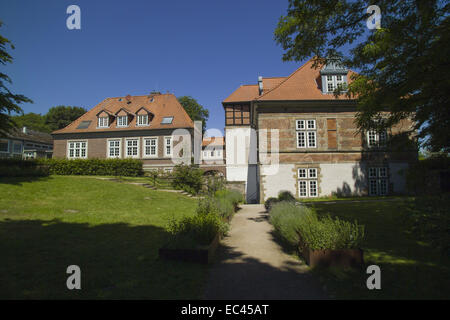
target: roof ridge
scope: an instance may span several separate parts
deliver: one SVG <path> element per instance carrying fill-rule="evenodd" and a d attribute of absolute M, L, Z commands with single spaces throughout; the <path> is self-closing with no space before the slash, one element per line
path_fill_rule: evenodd
<path fill-rule="evenodd" d="M 257 100 L 268 94 L 278 88 L 284 83 L 292 77 L 299 71 L 305 67 L 313 58 L 311 58 L 307 61 L 301 66 L 292 73 L 282 81 L 271 89 L 264 93 L 254 100 Z"/>

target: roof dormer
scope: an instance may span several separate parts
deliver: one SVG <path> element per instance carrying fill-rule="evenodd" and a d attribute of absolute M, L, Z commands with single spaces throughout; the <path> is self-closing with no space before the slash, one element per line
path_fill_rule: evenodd
<path fill-rule="evenodd" d="M 121 108 L 115 113 L 116 119 L 116 127 L 128 127 L 134 116 L 132 113 L 125 108 Z"/>
<path fill-rule="evenodd" d="M 154 114 L 144 107 L 140 107 L 136 112 L 136 126 L 148 126 L 153 119 L 154 118 Z"/>
<path fill-rule="evenodd" d="M 346 88 L 348 81 L 347 77 L 348 69 L 343 66 L 338 60 L 334 60 L 327 63 L 320 71 L 322 87 L 322 93 L 327 94 L 334 93 L 335 89 L 339 87 Z"/>
<path fill-rule="evenodd" d="M 105 109 L 102 109 L 101 111 L 96 114 L 97 118 L 97 128 L 108 128 L 110 124 L 114 119 L 115 116 L 109 111 Z"/>

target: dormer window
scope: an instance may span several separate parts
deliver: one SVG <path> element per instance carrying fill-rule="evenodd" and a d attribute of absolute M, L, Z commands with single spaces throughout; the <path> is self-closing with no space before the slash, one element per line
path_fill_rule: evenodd
<path fill-rule="evenodd" d="M 322 92 L 325 94 L 333 93 L 337 88 L 342 88 L 344 92 L 346 89 L 348 69 L 343 66 L 339 60 L 331 60 L 322 68 L 320 72 L 321 76 L 322 88 Z"/>
<path fill-rule="evenodd" d="M 146 115 L 138 115 L 137 118 L 137 125 L 139 126 L 143 126 L 148 125 L 148 114 L 144 114 Z"/>
<path fill-rule="evenodd" d="M 332 93 L 339 87 L 344 88 L 345 91 L 344 85 L 347 84 L 343 75 L 327 75 L 326 78 L 326 85 L 327 93 Z"/>
<path fill-rule="evenodd" d="M 126 116 L 118 116 L 117 119 L 117 126 L 120 127 L 124 127 L 128 126 L 128 117 Z"/>
<path fill-rule="evenodd" d="M 98 120 L 98 127 L 101 128 L 107 128 L 109 125 L 109 121 L 108 117 L 99 117 Z"/>

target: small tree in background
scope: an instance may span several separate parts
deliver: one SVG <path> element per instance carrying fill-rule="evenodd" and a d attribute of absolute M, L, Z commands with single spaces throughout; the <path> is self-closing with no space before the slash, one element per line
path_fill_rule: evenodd
<path fill-rule="evenodd" d="M 15 113 L 22 114 L 23 112 L 19 105 L 21 103 L 32 103 L 32 100 L 20 94 L 14 94 L 6 87 L 6 83 L 12 84 L 11 79 L 4 73 L 0 72 L 0 136 L 4 136 L 16 126 L 15 122 L 12 121 L 11 113 Z M 12 63 L 13 57 L 6 51 L 8 46 L 12 49 L 15 49 L 10 40 L 0 35 L 0 64 L 5 65 L 8 63 Z M 3 24 L 0 20 L 0 28 Z"/>
<path fill-rule="evenodd" d="M 205 132 L 206 128 L 206 123 L 209 117 L 209 111 L 198 103 L 197 100 L 189 96 L 181 96 L 183 97 L 178 97 L 178 100 L 188 114 L 192 121 L 202 121 L 202 132 Z"/>
<path fill-rule="evenodd" d="M 75 106 L 56 106 L 51 108 L 50 108 L 45 117 L 45 123 L 52 131 L 64 128 L 65 127 L 78 118 L 83 115 L 86 111 L 84 108 Z"/>

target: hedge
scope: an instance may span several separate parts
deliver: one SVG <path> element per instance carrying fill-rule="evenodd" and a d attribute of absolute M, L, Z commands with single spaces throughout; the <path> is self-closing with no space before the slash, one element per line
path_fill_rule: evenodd
<path fill-rule="evenodd" d="M 19 177 L 42 176 L 49 176 L 49 170 L 48 166 L 42 165 L 35 160 L 29 159 L 31 160 L 26 160 L 10 158 L 6 158 L 4 159 L 0 159 L 0 177 Z"/>
<path fill-rule="evenodd" d="M 63 175 L 99 175 L 122 176 L 139 176 L 143 175 L 143 165 L 140 160 L 130 159 L 76 159 L 72 160 L 64 159 L 41 159 L 37 161 L 41 164 L 48 166 L 50 174 Z"/>

